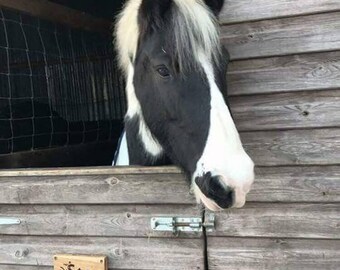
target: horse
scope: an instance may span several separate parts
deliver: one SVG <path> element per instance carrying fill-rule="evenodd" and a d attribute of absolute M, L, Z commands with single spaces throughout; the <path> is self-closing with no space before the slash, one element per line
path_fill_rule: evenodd
<path fill-rule="evenodd" d="M 221 45 L 218 18 L 225 0 L 128 0 L 116 20 L 114 35 L 120 66 L 126 79 L 127 111 L 125 118 L 125 130 L 120 141 L 120 145 L 115 157 L 114 166 L 132 165 L 153 166 L 172 164 L 179 166 L 188 176 L 197 201 L 213 211 L 220 211 L 231 207 L 240 208 L 245 204 L 246 198 L 254 180 L 254 163 L 244 150 L 230 111 L 226 91 L 226 75 L 229 58 L 227 50 Z"/>

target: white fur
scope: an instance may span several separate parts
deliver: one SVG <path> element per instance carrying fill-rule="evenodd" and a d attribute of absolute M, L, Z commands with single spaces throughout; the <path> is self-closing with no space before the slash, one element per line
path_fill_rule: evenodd
<path fill-rule="evenodd" d="M 178 17 L 174 20 L 175 38 L 175 42 L 179 50 L 183 48 L 191 51 L 195 58 L 198 54 L 199 50 L 203 50 L 208 55 L 209 59 L 218 60 L 220 52 L 219 30 L 217 20 L 209 9 L 202 0 L 174 0 L 179 12 Z M 139 34 L 138 17 L 139 8 L 143 0 L 128 0 L 121 14 L 117 18 L 115 31 L 116 45 L 119 57 L 119 62 L 122 69 L 127 75 L 130 62 L 135 60 L 138 43 Z M 185 56 L 185 52 L 178 51 L 179 63 L 186 61 Z"/>
<path fill-rule="evenodd" d="M 198 176 L 202 176 L 207 172 L 211 172 L 213 176 L 221 176 L 226 185 L 235 189 L 235 200 L 234 207 L 242 207 L 245 202 L 245 198 L 254 180 L 254 164 L 244 150 L 237 130 L 231 116 L 228 108 L 224 101 L 223 97 L 215 81 L 213 66 L 208 60 L 204 53 L 199 53 L 200 61 L 208 79 L 210 87 L 211 98 L 210 121 L 210 128 L 206 144 L 202 155 L 197 163 L 196 170 L 193 176 L 193 180 Z M 201 198 L 204 203 L 208 206 L 207 199 L 209 198 L 203 197 L 195 183 L 193 181 L 193 188 L 198 198 Z M 215 207 L 212 206 L 212 210 L 216 210 Z"/>
<path fill-rule="evenodd" d="M 198 55 L 200 51 L 204 51 L 210 61 L 218 61 L 221 51 L 219 29 L 217 20 L 211 11 L 202 0 L 174 0 L 179 11 L 174 21 L 173 29 L 177 29 L 174 32 L 176 48 L 177 48 L 178 61 L 180 66 L 185 62 L 188 61 L 186 53 L 189 49 L 191 55 L 195 58 L 196 62 L 199 63 Z"/>
<path fill-rule="evenodd" d="M 138 16 L 139 8 L 143 0 L 129 0 L 125 5 L 123 10 L 117 19 L 116 24 L 115 33 L 115 37 L 116 45 L 119 57 L 119 62 L 122 69 L 127 75 L 129 67 L 130 62 L 130 55 L 134 61 L 138 44 L 139 33 L 138 20 Z"/>

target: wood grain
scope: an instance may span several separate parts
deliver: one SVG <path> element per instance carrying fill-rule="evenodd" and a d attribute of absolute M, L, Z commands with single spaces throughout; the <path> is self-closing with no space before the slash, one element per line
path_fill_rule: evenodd
<path fill-rule="evenodd" d="M 50 266 L 33 266 L 15 265 L 10 265 L 0 264 L 0 269 L 3 270 L 51 270 L 54 269 Z"/>
<path fill-rule="evenodd" d="M 312 129 L 310 130 L 264 131 L 258 132 L 242 132 L 241 137 L 244 144 L 245 148 L 254 161 L 259 166 L 293 165 L 317 165 L 321 164 L 325 165 L 340 164 L 340 129 Z"/>
<path fill-rule="evenodd" d="M 291 0 L 241 0 L 243 1 L 235 0 L 226 0 L 224 7 L 220 15 L 220 20 L 222 24 L 229 23 L 242 22 L 254 20 L 259 20 L 289 16 L 295 16 L 315 13 L 324 12 L 328 12 L 340 10 L 340 2 L 336 0 L 305 0 L 301 1 Z"/>
<path fill-rule="evenodd" d="M 165 233 L 152 231 L 150 223 L 152 217 L 172 216 L 179 217 L 202 217 L 201 210 L 198 206 L 184 206 L 180 205 L 172 206 L 159 206 L 155 205 L 145 206 L 136 205 L 132 206 L 124 205 L 63 205 L 59 206 L 53 205 L 49 206 L 43 205 L 0 205 L 0 217 L 15 217 L 21 219 L 21 224 L 14 226 L 0 226 L 0 235 L 48 235 L 71 236 L 108 236 L 131 237 L 161 237 L 174 238 L 173 233 Z M 180 234 L 180 237 L 191 238 L 196 238 L 201 236 L 200 232 Z"/>
<path fill-rule="evenodd" d="M 340 90 L 309 91 L 296 93 L 271 94 L 256 96 L 246 96 L 232 97 L 229 99 L 235 122 L 239 131 L 265 130 L 276 129 L 284 129 L 324 127 L 340 127 Z"/>
<path fill-rule="evenodd" d="M 214 270 L 237 269 L 243 270 L 258 269 L 277 269 L 294 270 L 298 269 L 309 270 L 330 270 L 339 269 L 340 261 L 340 240 L 316 240 L 306 239 L 302 240 L 294 239 L 267 239 L 245 238 L 208 237 L 208 253 L 209 269 Z"/>
<path fill-rule="evenodd" d="M 59 175 L 38 177 L 33 176 L 11 177 L 0 177 L 0 204 L 85 204 L 89 205 L 96 204 L 154 204 L 196 204 L 195 199 L 189 193 L 189 186 L 185 181 L 184 175 L 178 174 L 167 174 L 115 175 L 101 175 L 95 176 L 91 175 L 63 176 L 60 170 Z M 270 167 L 256 168 L 256 181 L 248 197 L 248 201 L 263 202 L 340 202 L 340 166 L 308 166 L 306 167 Z M 87 167 L 86 172 L 92 174 L 91 169 Z M 68 173 L 73 172 L 69 168 Z M 94 171 L 99 170 L 94 167 Z M 125 206 L 121 206 L 123 210 Z"/>
<path fill-rule="evenodd" d="M 136 238 L 68 237 L 53 237 L 49 238 L 32 236 L 28 237 L 20 236 L 1 236 L 0 241 L 0 260 L 3 264 L 36 265 L 51 266 L 53 255 L 60 253 L 83 254 L 98 254 L 108 256 L 109 262 L 109 268 L 118 269 L 167 269 L 171 270 L 176 269 L 189 269 L 204 270 L 203 245 L 203 240 L 199 239 L 176 239 Z"/>
<path fill-rule="evenodd" d="M 340 202 L 340 166 L 307 166 L 283 167 L 272 167 L 256 168 L 255 171 L 256 178 L 253 186 L 247 198 L 247 202 Z"/>
<path fill-rule="evenodd" d="M 66 204 L 70 203 L 91 204 L 187 204 L 196 204 L 195 199 L 189 193 L 189 185 L 181 174 L 141 174 L 137 175 L 109 175 L 87 176 L 54 176 L 35 177 L 31 176 L 15 177 L 0 177 L 0 203 L 6 204 L 10 203 L 23 204 L 37 204 L 41 203 L 48 204 Z"/>
<path fill-rule="evenodd" d="M 243 209 L 232 209 L 222 212 L 216 214 L 216 230 L 207 234 L 211 236 L 263 237 L 305 238 L 317 238 L 340 239 L 339 229 L 340 231 L 340 204 L 299 204 L 297 203 L 291 204 L 248 203 Z"/>
<path fill-rule="evenodd" d="M 49 1 L 43 0 L 32 0 L 28 1 L 24 0 L 0 0 L 0 6 L 18 10 L 29 14 L 33 16 L 56 22 L 58 23 L 70 25 L 71 27 L 84 29 L 84 30 L 109 34 L 112 23 L 106 20 L 99 18 L 97 18 L 89 14 L 66 7 Z"/>
<path fill-rule="evenodd" d="M 259 57 L 263 57 L 313 52 L 336 50 L 340 49 L 340 36 L 339 32 L 340 24 L 340 12 L 329 13 L 305 16 L 272 20 L 267 20 L 258 22 L 229 25 L 223 26 L 221 30 L 221 36 L 222 42 L 228 50 L 232 60 Z"/>
<path fill-rule="evenodd" d="M 240 95 L 285 92 L 307 90 L 313 90 L 334 89 L 340 87 L 340 50 L 333 52 L 297 55 L 291 56 L 286 56 L 258 59 L 234 61 L 230 63 L 229 70 L 227 78 L 229 89 L 228 91 L 230 95 Z"/>
<path fill-rule="evenodd" d="M 110 175 L 137 175 L 144 174 L 142 175 L 159 174 L 178 174 L 182 172 L 179 168 L 172 166 L 151 167 L 137 166 L 118 166 L 114 167 L 110 166 L 100 166 L 98 167 L 82 167 L 66 168 L 46 168 L 32 169 L 28 168 L 24 169 L 18 169 L 0 170 L 0 177 L 4 177 L 31 176 L 60 176 L 58 175 L 67 176 L 79 176 Z"/>

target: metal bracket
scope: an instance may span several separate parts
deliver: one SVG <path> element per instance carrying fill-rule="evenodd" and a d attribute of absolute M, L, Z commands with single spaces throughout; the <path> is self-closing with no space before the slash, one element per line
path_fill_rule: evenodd
<path fill-rule="evenodd" d="M 213 213 L 208 222 L 203 223 L 202 218 L 196 217 L 153 217 L 151 220 L 151 227 L 153 231 L 171 232 L 175 233 L 182 232 L 201 232 L 204 226 L 209 232 L 213 230 L 215 226 L 215 219 Z"/>
<path fill-rule="evenodd" d="M 0 217 L 0 225 L 19 225 L 21 222 L 21 220 L 16 218 L 4 218 Z"/>

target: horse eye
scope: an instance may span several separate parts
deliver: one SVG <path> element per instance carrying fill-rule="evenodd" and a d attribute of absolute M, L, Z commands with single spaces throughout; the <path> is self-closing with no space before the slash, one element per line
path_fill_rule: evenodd
<path fill-rule="evenodd" d="M 169 70 L 165 67 L 161 67 L 157 69 L 157 71 L 159 74 L 161 76 L 165 78 L 170 76 L 170 74 Z"/>

